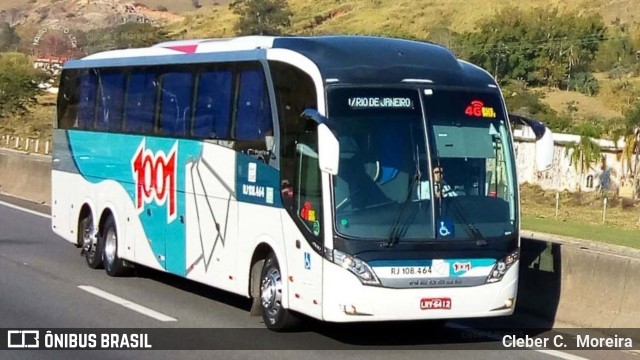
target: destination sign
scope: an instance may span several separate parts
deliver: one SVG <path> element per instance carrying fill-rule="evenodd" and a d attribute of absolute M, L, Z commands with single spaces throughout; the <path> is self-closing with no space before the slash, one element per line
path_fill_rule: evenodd
<path fill-rule="evenodd" d="M 410 98 L 400 97 L 349 97 L 348 100 L 348 105 L 353 109 L 360 109 L 383 108 L 392 108 L 411 109 L 414 107 L 413 102 Z"/>

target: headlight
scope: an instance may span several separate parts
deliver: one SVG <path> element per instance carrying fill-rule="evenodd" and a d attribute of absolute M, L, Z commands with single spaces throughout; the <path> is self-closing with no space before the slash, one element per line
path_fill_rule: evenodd
<path fill-rule="evenodd" d="M 519 249 L 517 249 L 511 253 L 504 258 L 498 261 L 494 266 L 486 282 L 488 283 L 492 283 L 500 281 L 504 275 L 514 263 L 518 260 L 519 256 Z"/>
<path fill-rule="evenodd" d="M 366 285 L 380 285 L 380 283 L 372 268 L 365 262 L 350 255 L 346 254 L 334 249 L 333 252 L 333 262 L 356 275 L 361 282 Z"/>

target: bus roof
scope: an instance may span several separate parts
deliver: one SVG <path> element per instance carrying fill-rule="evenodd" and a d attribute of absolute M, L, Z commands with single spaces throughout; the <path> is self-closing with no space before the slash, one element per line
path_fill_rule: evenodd
<path fill-rule="evenodd" d="M 274 37 L 267 36 L 248 36 L 226 39 L 204 39 L 169 41 L 157 44 L 147 48 L 116 50 L 93 54 L 82 59 L 67 62 L 64 68 L 80 68 L 213 62 L 230 61 L 243 61 L 267 59 L 267 52 L 271 49 L 287 49 L 298 53 L 306 57 L 316 64 L 325 81 L 345 83 L 378 83 L 382 84 L 416 82 L 453 86 L 496 87 L 496 82 L 490 74 L 476 66 L 460 60 L 448 49 L 437 44 L 392 38 L 363 36 Z"/>

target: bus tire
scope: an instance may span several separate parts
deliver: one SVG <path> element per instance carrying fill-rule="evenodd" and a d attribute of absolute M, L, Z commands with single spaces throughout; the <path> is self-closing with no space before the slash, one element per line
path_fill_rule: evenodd
<path fill-rule="evenodd" d="M 102 268 L 103 264 L 102 248 L 99 239 L 95 234 L 93 217 L 90 213 L 79 221 L 78 230 L 79 244 L 82 248 L 82 253 L 85 257 L 88 266 L 93 269 L 97 269 Z"/>
<path fill-rule="evenodd" d="M 262 315 L 265 326 L 269 329 L 278 332 L 291 331 L 297 329 L 300 324 L 299 319 L 289 310 L 282 306 L 282 276 L 276 256 L 271 252 L 266 259 L 263 266 L 260 278 L 260 302 L 262 310 Z"/>
<path fill-rule="evenodd" d="M 118 240 L 117 229 L 113 217 L 109 217 L 105 222 L 99 243 L 102 245 L 103 251 L 103 261 L 105 270 L 108 275 L 114 277 L 125 276 L 130 270 L 126 265 L 124 261 L 118 257 Z"/>

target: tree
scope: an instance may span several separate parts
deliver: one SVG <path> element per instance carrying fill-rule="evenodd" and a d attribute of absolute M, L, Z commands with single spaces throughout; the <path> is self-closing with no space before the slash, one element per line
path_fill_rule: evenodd
<path fill-rule="evenodd" d="M 565 79 L 570 79 L 573 74 L 587 71 L 600 43 L 604 37 L 604 23 L 599 15 L 580 16 L 576 13 L 560 13 L 556 10 L 550 10 L 541 8 L 525 11 L 515 8 L 506 8 L 494 17 L 476 24 L 479 31 L 461 34 L 456 40 L 454 48 L 460 57 L 467 59 L 493 73 L 495 77 L 501 81 L 512 79 L 523 79 L 532 85 L 560 86 Z"/>
<path fill-rule="evenodd" d="M 633 180 L 633 198 L 635 199 L 640 189 L 640 166 L 638 166 L 640 158 L 640 103 L 628 110 L 625 114 L 624 125 L 619 128 L 616 132 L 616 136 L 615 140 L 617 145 L 618 140 L 622 138 L 624 141 L 624 146 L 621 154 L 617 157 L 622 160 L 623 170 L 623 174 L 630 176 Z"/>
<path fill-rule="evenodd" d="M 4 117 L 11 114 L 25 111 L 28 103 L 33 98 L 40 92 L 38 85 L 46 79 L 46 74 L 39 70 L 33 68 L 33 58 L 20 53 L 0 53 L 0 117 Z"/>
<path fill-rule="evenodd" d="M 618 28 L 613 27 L 608 30 L 608 37 L 601 45 L 594 59 L 594 69 L 597 71 L 609 71 L 613 77 L 618 77 L 631 71 L 634 63 L 636 62 L 634 44 L 626 26 L 622 26 Z"/>
<path fill-rule="evenodd" d="M 240 18 L 234 27 L 237 35 L 281 35 L 291 24 L 292 13 L 286 1 L 284 0 L 239 0 L 231 2 L 229 6 L 233 13 L 240 16 Z"/>
<path fill-rule="evenodd" d="M 17 51 L 17 47 L 19 46 L 20 42 L 20 37 L 16 34 L 15 29 L 5 22 L 5 23 L 0 24 L 0 52 Z"/>

